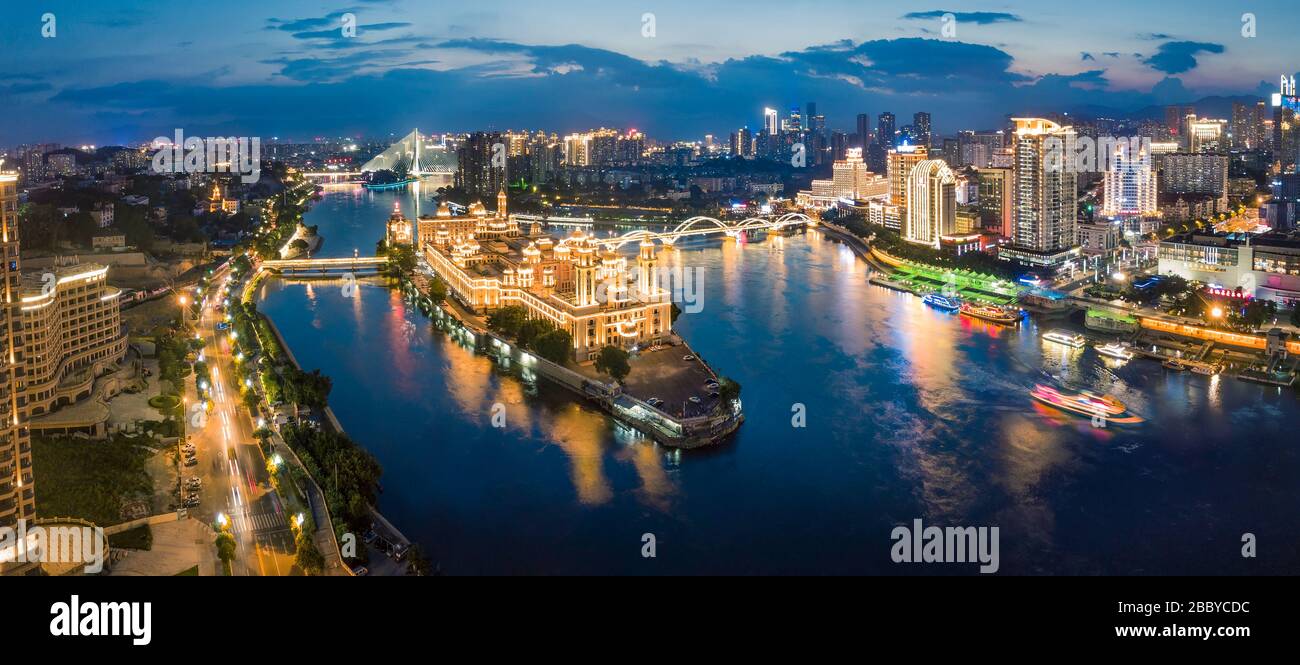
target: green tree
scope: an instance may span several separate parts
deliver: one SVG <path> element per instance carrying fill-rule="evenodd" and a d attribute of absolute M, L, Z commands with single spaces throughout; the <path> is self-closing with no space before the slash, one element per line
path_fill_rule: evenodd
<path fill-rule="evenodd" d="M 527 312 L 522 306 L 507 306 L 490 313 L 486 322 L 489 328 L 499 333 L 512 337 L 516 337 L 522 325 L 527 319 Z"/>
<path fill-rule="evenodd" d="M 558 364 L 564 364 L 572 356 L 572 339 L 570 333 L 565 330 L 556 329 L 542 334 L 533 342 L 532 349 L 541 357 Z"/>
<path fill-rule="evenodd" d="M 435 304 L 444 302 L 448 294 L 447 284 L 435 275 L 430 286 L 429 296 Z"/>
<path fill-rule="evenodd" d="M 598 371 L 609 375 L 620 384 L 632 370 L 628 361 L 629 355 L 627 351 L 615 346 L 607 345 L 602 348 L 595 359 L 595 367 Z"/>
<path fill-rule="evenodd" d="M 224 563 L 228 565 L 235 558 L 236 552 L 236 542 L 232 535 L 223 531 L 217 537 L 215 543 L 219 559 Z"/>
<path fill-rule="evenodd" d="M 320 575 L 324 569 L 325 561 L 323 556 L 317 548 L 312 535 L 303 530 L 301 530 L 296 540 L 296 551 L 295 562 L 305 575 L 312 576 Z"/>
<path fill-rule="evenodd" d="M 741 392 L 741 387 L 739 383 L 727 377 L 721 377 L 719 381 L 719 395 L 724 403 L 729 403 L 738 399 Z"/>
<path fill-rule="evenodd" d="M 526 348 L 532 348 L 532 344 L 543 334 L 555 328 L 555 326 L 547 321 L 539 319 L 530 319 L 522 323 L 516 337 L 518 344 Z"/>

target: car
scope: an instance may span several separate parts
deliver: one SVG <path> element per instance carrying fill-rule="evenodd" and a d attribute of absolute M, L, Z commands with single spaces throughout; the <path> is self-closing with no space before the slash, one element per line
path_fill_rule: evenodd
<path fill-rule="evenodd" d="M 683 356 L 683 361 L 693 361 L 695 360 L 695 356 L 690 354 Z"/>
<path fill-rule="evenodd" d="M 198 477 L 189 477 L 186 481 L 187 486 L 191 488 L 197 488 L 201 487 L 202 483 L 201 479 Z"/>
<path fill-rule="evenodd" d="M 225 322 L 220 322 L 215 325 L 216 330 L 225 330 L 230 327 L 229 323 Z"/>
<path fill-rule="evenodd" d="M 351 570 L 355 576 L 367 576 L 369 572 L 367 568 L 363 566 L 359 566 Z"/>
<path fill-rule="evenodd" d="M 717 381 L 711 380 L 704 384 L 707 389 L 714 390 L 718 389 L 720 384 Z"/>
<path fill-rule="evenodd" d="M 190 497 L 186 498 L 182 505 L 187 508 L 195 508 L 200 505 L 200 501 L 198 497 Z"/>
<path fill-rule="evenodd" d="M 363 534 L 363 540 L 365 544 L 370 544 L 378 538 L 378 534 L 372 529 Z"/>
<path fill-rule="evenodd" d="M 697 396 L 692 395 L 687 400 L 694 404 L 699 404 L 702 400 Z"/>
<path fill-rule="evenodd" d="M 188 467 L 197 466 L 198 462 L 197 458 L 189 458 L 185 460 L 184 466 Z"/>
<path fill-rule="evenodd" d="M 647 404 L 648 404 L 654 407 L 658 407 L 663 404 L 663 400 L 656 397 L 652 397 L 647 400 Z"/>

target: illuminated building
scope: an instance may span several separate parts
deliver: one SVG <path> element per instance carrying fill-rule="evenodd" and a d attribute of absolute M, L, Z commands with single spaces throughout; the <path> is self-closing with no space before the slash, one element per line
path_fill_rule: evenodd
<path fill-rule="evenodd" d="M 933 159 L 917 162 L 907 179 L 906 200 L 906 214 L 903 237 L 910 242 L 927 245 L 939 249 L 941 237 L 952 235 L 956 229 L 956 193 L 957 177 L 943 160 Z"/>
<path fill-rule="evenodd" d="M 986 228 L 995 231 L 1002 236 L 1008 238 L 1013 235 L 1014 221 L 1014 170 L 1010 168 L 996 168 L 991 167 L 976 169 L 979 181 L 978 190 L 978 203 L 982 225 Z"/>
<path fill-rule="evenodd" d="M 1101 213 L 1108 216 L 1125 217 L 1146 216 L 1158 213 L 1157 204 L 1156 174 L 1152 165 L 1153 157 L 1143 149 L 1134 154 L 1132 145 L 1125 142 L 1118 142 L 1109 160 L 1103 186 L 1104 198 Z"/>
<path fill-rule="evenodd" d="M 1198 233 L 1193 232 L 1174 236 L 1160 242 L 1158 274 L 1174 274 L 1232 293 L 1241 287 L 1243 296 L 1272 300 L 1283 306 L 1295 306 L 1300 303 L 1300 242 L 1279 234 L 1254 235 L 1231 233 Z"/>
<path fill-rule="evenodd" d="M 1272 144 L 1275 165 L 1282 171 L 1293 171 L 1300 162 L 1300 118 L 1296 118 L 1300 110 L 1300 98 L 1297 94 L 1295 76 L 1281 75 L 1279 92 L 1272 94 L 1270 101 L 1273 108 L 1272 125 Z"/>
<path fill-rule="evenodd" d="M 1079 252 L 1076 243 L 1077 198 L 1077 173 L 1052 157 L 1076 155 L 1074 128 L 1039 118 L 1012 118 L 1016 126 L 1014 140 L 1014 220 L 1011 244 L 999 250 L 999 257 L 1037 265 L 1055 266 L 1069 260 Z"/>
<path fill-rule="evenodd" d="M 854 201 L 888 197 L 889 181 L 885 178 L 869 171 L 862 159 L 862 150 L 858 148 L 847 148 L 845 159 L 835 161 L 832 168 L 832 180 L 812 180 L 811 189 L 798 192 L 795 203 L 802 208 L 827 209 L 834 206 L 840 201 Z"/>
<path fill-rule="evenodd" d="M 489 214 L 481 203 L 472 204 L 463 218 L 444 213 L 418 223 L 422 254 L 428 264 L 460 302 L 482 312 L 509 306 L 523 306 L 530 318 L 548 321 L 571 335 L 575 360 L 591 360 L 606 344 L 627 348 L 658 343 L 671 333 L 671 300 L 656 279 L 658 260 L 653 242 L 641 241 L 632 267 L 627 257 L 602 247 L 595 238 L 579 231 L 558 240 L 533 229 L 525 231 L 506 213 L 504 193 L 500 194 L 497 213 Z"/>
<path fill-rule="evenodd" d="M 895 149 L 890 150 L 887 157 L 887 175 L 889 182 L 889 202 L 895 205 L 905 206 L 907 193 L 907 179 L 915 165 L 928 159 L 928 151 L 925 147 L 908 145 L 904 144 Z"/>
<path fill-rule="evenodd" d="M 1197 153 L 1214 152 L 1225 152 L 1227 147 L 1224 140 L 1226 132 L 1227 121 L 1220 119 L 1209 119 L 1189 117 L 1187 124 L 1187 135 L 1189 152 Z"/>
<path fill-rule="evenodd" d="M 922 146 L 930 146 L 932 142 L 931 127 L 931 115 L 927 112 L 918 112 L 914 113 L 913 132 L 916 143 Z"/>
<path fill-rule="evenodd" d="M 21 313 L 24 335 L 24 359 L 26 408 L 34 431 L 49 429 L 37 417 L 90 397 L 99 377 L 117 368 L 126 351 L 127 341 L 122 332 L 119 303 L 120 290 L 107 284 L 107 266 L 92 264 L 76 264 L 23 275 L 21 290 Z M 78 430 L 97 435 L 104 434 L 103 421 L 57 425 L 59 432 Z"/>
<path fill-rule="evenodd" d="M 1156 161 L 1159 167 L 1158 180 L 1158 190 L 1160 194 L 1202 194 L 1211 195 L 1220 199 L 1220 207 L 1226 208 L 1228 185 L 1229 157 L 1225 155 L 1194 153 L 1173 153 L 1159 156 Z"/>
<path fill-rule="evenodd" d="M 388 220 L 386 230 L 386 243 L 389 245 L 408 245 L 412 244 L 412 225 L 410 221 L 405 218 L 400 209 L 400 203 L 395 203 L 393 212 Z"/>
<path fill-rule="evenodd" d="M 764 130 L 769 137 L 773 137 L 779 135 L 779 123 L 778 112 L 776 109 L 765 107 L 763 111 L 764 117 Z"/>
<path fill-rule="evenodd" d="M 895 115 L 890 112 L 884 112 L 878 115 L 877 124 L 877 128 L 876 141 L 880 143 L 885 150 L 893 149 L 895 146 Z"/>
<path fill-rule="evenodd" d="M 26 422 L 23 371 L 24 360 L 21 345 L 21 317 L 19 287 L 19 245 L 17 207 L 16 174 L 0 172 L 0 246 L 8 260 L 0 263 L 0 276 L 3 280 L 4 309 L 0 314 L 0 341 L 3 345 L 0 356 L 3 367 L 0 374 L 0 527 L 13 527 L 21 519 L 35 518 L 34 483 L 32 472 L 30 433 Z"/>
<path fill-rule="evenodd" d="M 208 210 L 209 213 L 221 212 L 232 214 L 238 213 L 240 205 L 239 199 L 228 199 L 223 196 L 220 184 L 219 182 L 214 181 L 212 190 L 209 197 Z"/>

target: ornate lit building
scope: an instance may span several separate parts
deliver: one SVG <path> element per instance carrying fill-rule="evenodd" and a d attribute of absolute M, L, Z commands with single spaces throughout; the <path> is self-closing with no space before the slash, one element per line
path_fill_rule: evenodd
<path fill-rule="evenodd" d="M 903 238 L 908 241 L 939 248 L 943 237 L 953 235 L 956 230 L 956 176 L 943 160 L 929 159 L 916 163 L 906 181 L 906 213 Z"/>
<path fill-rule="evenodd" d="M 627 348 L 657 343 L 671 334 L 671 301 L 656 279 L 658 260 L 653 242 L 641 241 L 632 267 L 628 257 L 602 245 L 592 236 L 576 231 L 561 240 L 541 233 L 536 225 L 524 230 L 507 214 L 505 193 L 499 193 L 497 213 L 489 213 L 481 203 L 473 203 L 465 216 L 454 216 L 445 202 L 433 218 L 421 218 L 418 223 L 418 241 L 425 260 L 459 301 L 483 312 L 509 306 L 522 306 L 531 318 L 549 321 L 572 336 L 574 359 L 581 361 L 592 359 L 604 345 Z"/>
<path fill-rule="evenodd" d="M 235 214 L 239 212 L 240 207 L 240 203 L 238 199 L 230 199 L 224 198 L 219 182 L 214 181 L 212 191 L 209 198 L 208 209 L 209 212 L 223 212 L 229 214 Z"/>
<path fill-rule="evenodd" d="M 394 209 L 387 224 L 386 239 L 386 244 L 391 245 L 411 245 L 413 240 L 411 222 L 405 218 L 400 209 L 400 203 L 394 203 Z"/>

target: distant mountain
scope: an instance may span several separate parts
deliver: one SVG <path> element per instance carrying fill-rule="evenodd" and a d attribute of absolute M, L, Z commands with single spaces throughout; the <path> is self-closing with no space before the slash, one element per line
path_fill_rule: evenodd
<path fill-rule="evenodd" d="M 1091 105 L 1084 105 L 1071 108 L 1069 114 L 1085 118 L 1108 118 L 1138 120 L 1165 120 L 1165 105 L 1149 105 L 1133 111 L 1127 111 L 1105 106 Z M 1240 95 L 1238 96 L 1207 96 L 1192 102 L 1179 103 L 1178 106 L 1192 106 L 1201 117 L 1226 119 L 1230 120 L 1232 116 L 1232 108 L 1234 103 L 1252 104 L 1259 101 L 1268 101 L 1263 98 L 1252 95 Z"/>

